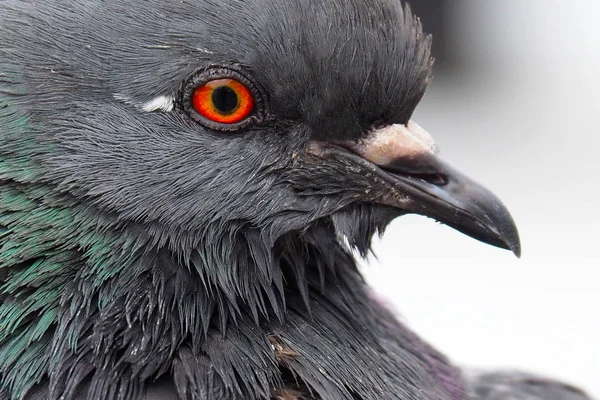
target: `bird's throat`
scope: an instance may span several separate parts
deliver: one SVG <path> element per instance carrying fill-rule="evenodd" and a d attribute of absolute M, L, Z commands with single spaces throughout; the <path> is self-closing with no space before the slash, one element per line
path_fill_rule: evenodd
<path fill-rule="evenodd" d="M 140 226 L 128 231 L 116 226 L 112 217 L 64 198 L 54 198 L 49 188 L 2 185 L 0 191 L 3 206 L 0 213 L 2 255 L 0 261 L 0 385 L 15 398 L 38 390 L 54 398 L 86 394 L 90 398 L 111 398 L 111 393 L 122 393 L 134 400 L 153 388 L 158 377 L 175 395 L 196 392 L 208 365 L 215 379 L 211 384 L 232 399 L 268 398 L 279 393 L 319 393 L 324 398 L 393 398 L 394 393 L 412 393 L 411 399 L 438 399 L 446 389 L 423 384 L 397 372 L 419 369 L 421 379 L 438 375 L 435 362 L 454 372 L 445 360 L 398 323 L 386 309 L 371 297 L 350 255 L 336 242 L 335 225 L 342 226 L 342 222 L 320 221 L 303 232 L 291 232 L 270 248 L 261 247 L 260 232 L 248 230 L 232 241 L 201 243 L 190 251 L 175 251 L 167 245 L 161 246 Z M 423 393 L 422 387 L 431 387 L 431 392 Z"/>

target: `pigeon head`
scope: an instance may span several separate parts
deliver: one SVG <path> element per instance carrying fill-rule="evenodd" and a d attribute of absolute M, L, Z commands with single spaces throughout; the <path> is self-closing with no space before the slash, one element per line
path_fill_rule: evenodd
<path fill-rule="evenodd" d="M 39 46 L 21 46 L 25 62 L 17 68 L 35 95 L 19 100 L 37 134 L 16 140 L 36 142 L 35 152 L 25 154 L 41 166 L 41 179 L 102 213 L 114 215 L 119 221 L 140 224 L 159 243 L 166 243 L 185 255 L 208 238 L 213 244 L 247 228 L 259 230 L 267 248 L 288 232 L 305 230 L 317 221 L 327 221 L 332 233 L 367 252 L 372 233 L 402 213 L 414 212 L 433 217 L 485 242 L 519 251 L 516 229 L 503 205 L 492 195 L 439 160 L 432 139 L 410 119 L 431 78 L 430 38 L 422 33 L 419 21 L 396 0 L 315 3 L 255 0 L 240 2 L 136 2 L 96 5 L 72 4 L 72 11 L 50 2 L 38 6 L 16 5 L 35 22 L 11 37 L 17 43 L 35 39 Z M 32 146 L 12 144 L 22 153 Z"/>
<path fill-rule="evenodd" d="M 437 372 L 440 358 L 411 348 L 418 345 L 379 304 L 371 300 L 348 246 L 366 255 L 372 236 L 401 214 L 415 213 L 434 218 L 479 240 L 520 253 L 517 231 L 508 211 L 495 196 L 442 161 L 432 139 L 411 117 L 431 78 L 430 38 L 422 33 L 420 22 L 398 0 L 304 1 L 299 0 L 70 2 L 49 0 L 38 2 L 4 2 L 0 20 L 0 388 L 18 398 L 47 377 L 49 398 L 71 398 L 84 385 L 90 398 L 134 398 L 143 385 L 173 369 L 181 394 L 194 386 L 199 393 L 239 393 L 218 398 L 265 398 L 289 376 L 311 383 L 324 398 L 392 398 L 400 392 L 408 398 L 440 399 L 436 388 L 454 374 Z M 302 351 L 317 343 L 327 343 L 297 365 L 277 359 L 272 350 L 283 346 L 273 332 L 285 331 Z M 197 389 L 197 381 L 215 382 L 213 367 L 223 383 L 223 392 Z M 381 360 L 386 369 L 373 366 L 372 359 Z M 352 359 L 352 369 L 339 368 Z M 407 378 L 396 371 L 410 371 Z"/>

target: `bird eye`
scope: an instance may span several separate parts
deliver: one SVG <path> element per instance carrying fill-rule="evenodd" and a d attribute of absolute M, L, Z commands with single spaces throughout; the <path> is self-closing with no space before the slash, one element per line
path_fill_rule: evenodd
<path fill-rule="evenodd" d="M 239 72 L 232 70 L 220 68 L 209 68 L 196 73 L 185 85 L 182 95 L 182 107 L 196 121 L 212 129 L 224 131 L 233 131 L 238 130 L 262 119 L 261 97 L 253 84 Z"/>
<path fill-rule="evenodd" d="M 249 89 L 240 82 L 232 79 L 217 79 L 208 82 L 195 90 L 192 100 L 194 109 L 201 115 L 215 122 L 226 124 L 238 123 L 251 115 L 254 107 L 254 100 L 252 94 Z"/>

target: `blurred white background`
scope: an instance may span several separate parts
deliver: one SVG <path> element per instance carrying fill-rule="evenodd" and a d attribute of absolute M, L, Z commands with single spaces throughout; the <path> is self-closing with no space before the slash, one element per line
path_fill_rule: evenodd
<path fill-rule="evenodd" d="M 464 61 L 448 71 L 441 68 L 414 118 L 436 138 L 445 158 L 499 195 L 510 209 L 521 231 L 523 254 L 521 261 L 508 252 L 489 247 L 423 217 L 409 216 L 398 219 L 374 248 L 379 260 L 370 259 L 364 273 L 379 293 L 389 300 L 408 324 L 456 362 L 469 367 L 500 368 L 527 370 L 566 380 L 587 390 L 594 398 L 600 398 L 600 178 L 600 2 L 593 0 L 488 0 L 465 0 L 453 3 L 447 47 Z"/>

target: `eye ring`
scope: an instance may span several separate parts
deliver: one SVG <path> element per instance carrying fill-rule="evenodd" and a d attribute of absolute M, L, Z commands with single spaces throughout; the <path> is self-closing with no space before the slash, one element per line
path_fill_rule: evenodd
<path fill-rule="evenodd" d="M 263 92 L 249 79 L 240 71 L 230 67 L 210 66 L 196 71 L 183 85 L 180 98 L 180 106 L 193 120 L 210 129 L 220 131 L 231 132 L 240 130 L 263 121 L 265 117 L 264 100 Z"/>

